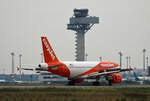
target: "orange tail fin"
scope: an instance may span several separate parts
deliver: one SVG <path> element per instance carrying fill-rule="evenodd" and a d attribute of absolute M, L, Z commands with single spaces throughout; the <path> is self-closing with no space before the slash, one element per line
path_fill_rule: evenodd
<path fill-rule="evenodd" d="M 58 60 L 50 44 L 47 39 L 47 37 L 41 37 L 42 45 L 43 49 L 44 59 L 46 63 L 51 63 L 58 62 Z"/>

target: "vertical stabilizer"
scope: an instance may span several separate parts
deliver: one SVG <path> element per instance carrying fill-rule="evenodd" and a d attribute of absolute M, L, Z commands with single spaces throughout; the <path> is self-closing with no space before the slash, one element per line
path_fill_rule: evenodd
<path fill-rule="evenodd" d="M 46 63 L 51 63 L 58 62 L 58 60 L 50 44 L 47 39 L 47 37 L 41 37 L 42 45 L 43 49 L 44 59 Z"/>

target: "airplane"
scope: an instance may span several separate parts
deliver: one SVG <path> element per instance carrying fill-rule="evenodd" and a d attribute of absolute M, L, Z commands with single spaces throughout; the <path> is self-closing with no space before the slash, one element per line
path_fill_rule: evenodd
<path fill-rule="evenodd" d="M 134 70 L 133 72 L 133 76 L 134 74 L 135 79 L 137 82 L 150 81 L 150 76 L 144 75 L 140 75 L 138 76 Z M 143 74 L 145 74 L 144 72 Z"/>
<path fill-rule="evenodd" d="M 45 61 L 44 63 L 40 63 L 36 69 L 34 70 L 41 71 L 48 71 L 52 73 L 63 77 L 68 78 L 69 82 L 68 81 L 68 85 L 75 85 L 76 83 L 80 83 L 84 81 L 86 79 L 95 79 L 95 81 L 93 83 L 94 86 L 98 86 L 100 84 L 99 79 L 102 77 L 106 78 L 106 81 L 107 79 L 109 85 L 112 85 L 112 83 L 120 83 L 122 80 L 122 78 L 120 74 L 119 73 L 121 72 L 130 71 L 133 69 L 131 68 L 126 69 L 118 68 L 119 65 L 117 63 L 111 62 L 107 62 L 101 61 L 103 62 L 95 61 L 61 61 L 57 58 L 55 53 L 48 40 L 47 37 L 43 36 L 41 38 L 43 50 L 44 61 Z"/>

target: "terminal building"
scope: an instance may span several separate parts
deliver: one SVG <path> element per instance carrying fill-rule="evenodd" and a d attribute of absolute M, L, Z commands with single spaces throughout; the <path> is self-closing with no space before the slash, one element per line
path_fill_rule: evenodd
<path fill-rule="evenodd" d="M 41 83 L 46 84 L 59 83 L 65 83 L 69 81 L 65 78 L 57 75 L 54 75 L 47 71 L 43 71 L 41 72 L 40 73 L 38 79 L 40 84 Z"/>

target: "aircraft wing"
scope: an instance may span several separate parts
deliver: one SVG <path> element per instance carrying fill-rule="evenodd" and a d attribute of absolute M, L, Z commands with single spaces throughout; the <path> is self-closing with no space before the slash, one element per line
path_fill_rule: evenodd
<path fill-rule="evenodd" d="M 33 65 L 22 65 L 21 69 L 20 66 L 17 66 L 17 70 L 21 70 L 20 69 L 22 70 L 33 71 L 39 72 L 37 71 L 47 71 L 47 69 L 38 67 L 39 66 Z"/>
<path fill-rule="evenodd" d="M 117 73 L 128 71 L 134 70 L 132 68 L 126 69 L 116 68 L 118 69 L 111 69 L 103 71 L 100 71 L 93 73 L 83 76 L 79 77 L 82 79 L 89 79 L 98 77 L 103 76 L 107 76 L 112 74 Z"/>
<path fill-rule="evenodd" d="M 20 68 L 23 70 L 36 71 L 48 71 L 46 69 L 40 68 Z"/>
<path fill-rule="evenodd" d="M 63 65 L 60 63 L 55 64 L 57 63 L 54 64 L 49 64 L 49 66 L 47 67 L 43 67 L 42 64 L 44 63 L 38 65 L 39 66 L 35 65 L 25 65 L 27 64 L 22 65 L 21 69 L 20 66 L 17 66 L 17 70 L 21 70 L 19 69 L 24 70 L 35 71 L 39 71 L 37 72 L 42 71 L 48 71 L 48 68 L 54 68 L 52 69 L 58 68 L 56 67 Z M 44 64 L 44 65 L 45 65 L 46 64 Z"/>

